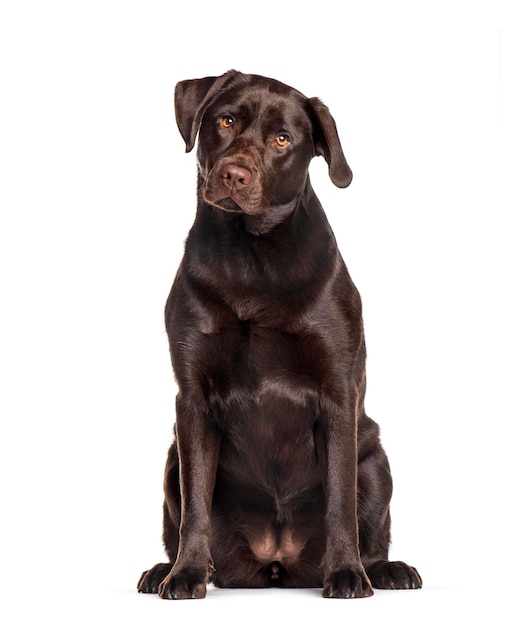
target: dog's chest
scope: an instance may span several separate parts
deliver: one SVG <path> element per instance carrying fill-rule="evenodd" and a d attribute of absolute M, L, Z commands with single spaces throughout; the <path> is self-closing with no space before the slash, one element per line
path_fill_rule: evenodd
<path fill-rule="evenodd" d="M 319 410 L 319 393 L 326 375 L 325 366 L 327 359 L 318 337 L 287 333 L 274 329 L 253 326 L 239 331 L 232 330 L 208 336 L 210 361 L 207 368 L 206 397 L 212 413 L 224 434 L 223 454 L 228 456 L 228 467 L 236 467 L 236 475 L 249 475 L 268 482 L 277 490 L 300 489 L 310 481 L 310 467 L 314 462 L 314 426 Z M 303 473 L 299 471 L 299 467 L 308 469 Z"/>
<path fill-rule="evenodd" d="M 209 403 L 233 407 L 244 402 L 259 406 L 275 404 L 281 401 L 312 411 L 317 404 L 320 390 L 328 377 L 329 354 L 319 335 L 300 333 L 290 333 L 277 329 L 248 324 L 243 324 L 238 327 L 203 336 L 203 341 L 200 362 L 200 372 L 206 372 L 204 391 Z"/>

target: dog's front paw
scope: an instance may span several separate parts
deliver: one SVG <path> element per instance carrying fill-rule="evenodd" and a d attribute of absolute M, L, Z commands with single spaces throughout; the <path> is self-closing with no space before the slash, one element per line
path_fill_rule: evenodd
<path fill-rule="evenodd" d="M 328 576 L 324 582 L 322 595 L 326 598 L 363 598 L 373 595 L 372 587 L 368 578 L 363 570 L 343 569 L 335 572 Z"/>
<path fill-rule="evenodd" d="M 374 564 L 367 569 L 367 573 L 374 587 L 382 589 L 417 589 L 422 587 L 422 580 L 416 569 L 400 561 L 381 561 Z"/>
<path fill-rule="evenodd" d="M 158 592 L 160 597 L 166 599 L 201 599 L 205 597 L 206 593 L 206 587 L 209 578 L 208 573 L 197 570 L 188 569 L 184 569 L 178 572 L 172 572 L 160 583 Z"/>

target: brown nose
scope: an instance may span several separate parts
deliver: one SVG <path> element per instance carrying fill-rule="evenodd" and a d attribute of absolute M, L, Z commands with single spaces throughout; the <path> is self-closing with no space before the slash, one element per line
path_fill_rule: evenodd
<path fill-rule="evenodd" d="M 221 169 L 220 174 L 223 184 L 232 190 L 240 190 L 250 185 L 252 177 L 252 174 L 250 170 L 234 164 L 227 164 Z"/>

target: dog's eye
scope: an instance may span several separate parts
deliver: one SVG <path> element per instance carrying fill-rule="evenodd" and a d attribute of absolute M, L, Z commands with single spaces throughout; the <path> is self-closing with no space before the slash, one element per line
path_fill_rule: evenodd
<path fill-rule="evenodd" d="M 223 128 L 230 128 L 234 123 L 234 118 L 231 116 L 223 116 L 221 120 L 221 124 Z"/>
<path fill-rule="evenodd" d="M 277 146 L 282 147 L 284 147 L 290 143 L 290 140 L 288 136 L 284 134 L 281 134 L 277 136 L 275 141 L 276 141 Z"/>

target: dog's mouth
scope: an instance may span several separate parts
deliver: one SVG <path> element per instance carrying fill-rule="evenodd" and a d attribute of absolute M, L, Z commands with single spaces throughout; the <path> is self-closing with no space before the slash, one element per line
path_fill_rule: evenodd
<path fill-rule="evenodd" d="M 218 197 L 212 196 L 208 194 L 205 188 L 203 192 L 203 197 L 206 202 L 211 205 L 223 211 L 233 213 L 245 213 L 241 205 L 237 203 L 235 199 L 230 195 L 223 197 Z"/>

